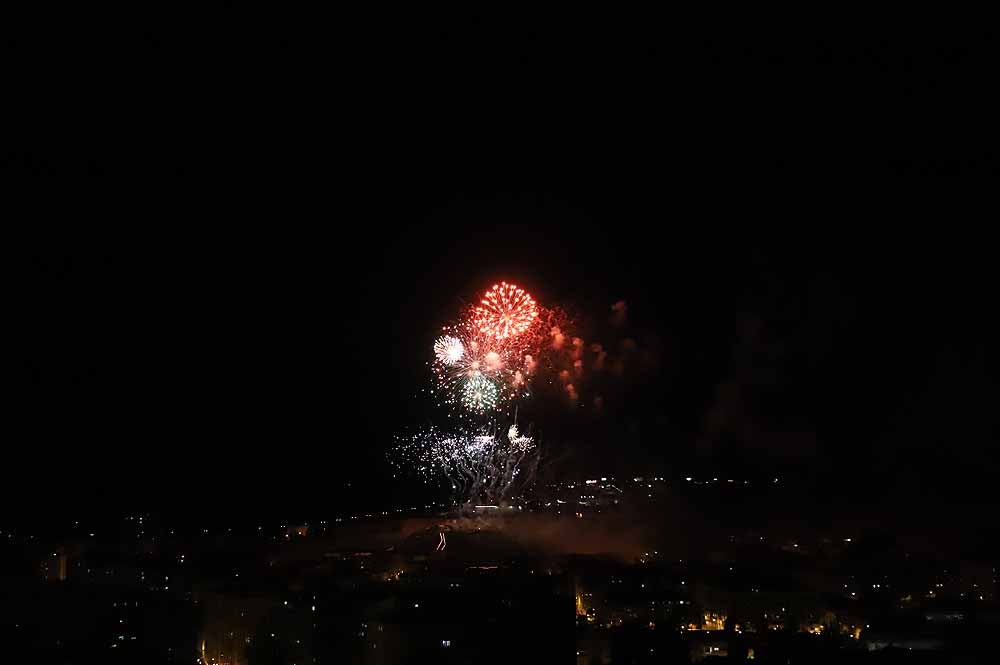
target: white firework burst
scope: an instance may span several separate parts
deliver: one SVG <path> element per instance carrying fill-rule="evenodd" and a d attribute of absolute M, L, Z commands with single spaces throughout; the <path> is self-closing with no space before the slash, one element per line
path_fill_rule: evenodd
<path fill-rule="evenodd" d="M 444 335 L 436 340 L 434 344 L 434 350 L 437 360 L 443 364 L 448 366 L 452 366 L 460 362 L 465 354 L 465 349 L 463 343 L 459 338 L 449 335 Z"/>

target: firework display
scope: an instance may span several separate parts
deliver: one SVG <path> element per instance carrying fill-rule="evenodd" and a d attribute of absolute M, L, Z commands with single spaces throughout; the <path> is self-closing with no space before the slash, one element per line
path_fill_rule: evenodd
<path fill-rule="evenodd" d="M 521 401 L 538 393 L 558 394 L 561 401 L 570 406 L 604 408 L 604 397 L 591 389 L 600 386 L 602 376 L 621 378 L 628 363 L 637 362 L 635 341 L 627 338 L 621 340 L 618 355 L 597 341 L 589 343 L 575 333 L 575 319 L 562 309 L 543 307 L 526 291 L 512 283 L 499 282 L 483 293 L 479 304 L 462 310 L 457 321 L 442 327 L 442 333 L 433 344 L 432 370 L 435 378 L 431 390 L 439 404 L 447 408 L 451 416 L 470 423 L 493 416 L 504 416 Z M 619 301 L 611 307 L 611 322 L 618 329 L 625 324 L 625 302 Z"/>
<path fill-rule="evenodd" d="M 480 305 L 474 309 L 474 324 L 482 332 L 499 340 L 516 336 L 526 331 L 538 316 L 538 308 L 530 295 L 516 285 L 502 282 L 491 289 L 484 295 Z"/>
<path fill-rule="evenodd" d="M 462 501 L 475 500 L 498 504 L 524 485 L 533 474 L 537 463 L 536 449 L 532 437 L 520 433 L 516 425 L 512 425 L 504 432 L 489 428 L 448 433 L 432 427 L 413 435 L 398 439 L 396 463 L 400 469 L 413 469 L 428 481 L 443 480 L 450 488 L 454 497 Z"/>
<path fill-rule="evenodd" d="M 453 336 L 445 335 L 436 340 L 434 344 L 434 350 L 437 360 L 443 364 L 449 366 L 457 364 L 463 358 L 465 351 L 464 346 L 461 340 Z"/>
<path fill-rule="evenodd" d="M 539 338 L 537 327 L 541 310 L 529 294 L 515 285 L 501 281 L 485 293 L 479 306 L 467 309 L 459 321 L 443 328 L 443 335 L 434 342 L 434 361 L 432 367 L 436 380 L 434 390 L 444 405 L 460 408 L 459 416 L 470 416 L 501 408 L 510 401 L 529 394 L 529 378 L 534 369 L 531 353 Z"/>
<path fill-rule="evenodd" d="M 462 388 L 462 402 L 468 409 L 476 411 L 485 411 L 496 407 L 499 390 L 496 384 L 479 372 L 464 382 Z"/>
<path fill-rule="evenodd" d="M 459 416 L 468 416 L 490 410 L 517 396 L 519 388 L 516 377 L 517 370 L 517 360 L 506 345 L 499 344 L 495 339 L 483 335 L 466 323 L 444 329 L 448 332 L 435 342 L 432 369 L 435 379 L 433 390 L 443 405 L 456 408 Z"/>
<path fill-rule="evenodd" d="M 526 469 L 533 469 L 538 461 L 538 448 L 533 438 L 519 431 L 516 415 L 520 402 L 537 395 L 554 397 L 556 402 L 577 409 L 586 405 L 596 412 L 606 409 L 604 396 L 591 390 L 606 376 L 611 382 L 620 378 L 627 363 L 634 362 L 635 343 L 627 338 L 621 341 L 621 355 L 612 355 L 601 343 L 588 343 L 576 333 L 575 320 L 562 309 L 542 307 L 523 289 L 509 282 L 500 282 L 483 292 L 478 304 L 462 308 L 457 319 L 441 327 L 439 336 L 433 341 L 429 363 L 433 377 L 430 392 L 449 424 L 445 430 L 432 427 L 419 433 L 399 439 L 393 460 L 401 469 L 416 470 L 426 479 L 443 480 L 457 502 L 501 501 L 524 482 Z M 612 305 L 612 321 L 617 328 L 625 324 L 625 303 Z"/>

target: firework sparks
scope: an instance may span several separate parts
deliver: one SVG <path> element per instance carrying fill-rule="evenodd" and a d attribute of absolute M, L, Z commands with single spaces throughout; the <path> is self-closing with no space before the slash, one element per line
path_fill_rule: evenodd
<path fill-rule="evenodd" d="M 526 331 L 539 315 L 535 302 L 529 294 L 515 285 L 502 282 L 498 285 L 494 285 L 484 296 L 480 305 L 474 309 L 474 324 L 480 331 L 498 340 L 516 336 Z"/>
<path fill-rule="evenodd" d="M 496 415 L 511 401 L 529 397 L 534 393 L 533 384 L 544 375 L 555 376 L 564 368 L 572 371 L 576 380 L 583 379 L 585 344 L 582 338 L 572 336 L 572 319 L 562 310 L 539 306 L 528 293 L 511 283 L 500 282 L 485 293 L 480 305 L 467 307 L 455 322 L 442 328 L 442 334 L 434 343 L 432 369 L 436 379 L 432 387 L 433 394 L 460 419 L 470 420 Z M 568 374 L 561 377 L 564 384 L 569 382 Z"/>
<path fill-rule="evenodd" d="M 415 472 L 428 481 L 444 481 L 460 502 L 478 501 L 496 504 L 528 486 L 539 462 L 539 452 L 531 435 L 521 433 L 516 425 L 517 400 L 532 395 L 536 387 L 578 408 L 592 403 L 595 410 L 604 409 L 604 396 L 592 394 L 591 376 L 609 367 L 614 374 L 622 361 L 613 359 L 603 345 L 576 335 L 576 321 L 563 309 L 538 306 L 530 295 L 515 285 L 502 281 L 485 293 L 479 305 L 466 307 L 454 322 L 442 328 L 441 336 L 434 341 L 431 367 L 436 379 L 430 389 L 461 429 L 448 433 L 433 428 L 399 439 L 391 459 L 401 472 Z M 633 352 L 637 346 L 630 338 L 622 342 L 623 353 Z"/>
<path fill-rule="evenodd" d="M 459 338 L 450 335 L 446 335 L 437 339 L 434 344 L 434 349 L 435 355 L 439 362 L 449 366 L 454 365 L 462 359 L 465 353 L 464 345 Z"/>
<path fill-rule="evenodd" d="M 445 328 L 446 334 L 436 341 L 434 347 L 435 360 L 431 367 L 436 377 L 434 391 L 445 405 L 462 407 L 467 412 L 480 413 L 497 408 L 499 404 L 527 393 L 528 388 L 523 373 L 519 373 L 519 353 L 505 340 L 498 340 L 481 332 L 467 319 L 463 323 Z M 457 349 L 462 349 L 460 356 Z"/>
<path fill-rule="evenodd" d="M 481 373 L 477 373 L 464 382 L 461 389 L 462 402 L 469 410 L 482 411 L 493 409 L 496 407 L 500 392 L 496 384 Z"/>
<path fill-rule="evenodd" d="M 512 425 L 504 436 L 494 430 L 478 430 L 447 433 L 432 427 L 413 435 L 398 438 L 393 462 L 402 471 L 414 471 L 426 481 L 442 480 L 453 490 L 455 498 L 461 502 L 476 500 L 499 502 L 524 485 L 533 473 L 537 462 L 537 451 L 532 437 L 520 433 L 516 425 Z"/>
<path fill-rule="evenodd" d="M 520 434 L 519 430 L 516 424 L 510 426 L 508 433 L 508 439 L 513 449 L 519 452 L 527 452 L 534 446 L 532 437 Z"/>

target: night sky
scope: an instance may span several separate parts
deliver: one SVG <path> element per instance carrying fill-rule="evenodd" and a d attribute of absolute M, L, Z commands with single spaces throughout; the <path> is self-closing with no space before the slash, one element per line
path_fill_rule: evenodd
<path fill-rule="evenodd" d="M 473 28 L 426 32 L 423 58 L 402 58 L 403 47 L 345 65 L 316 34 L 288 32 L 182 39 L 165 30 L 136 39 L 146 75 L 178 56 L 187 70 L 253 42 L 254 77 L 241 67 L 203 71 L 187 83 L 113 88 L 133 105 L 119 116 L 88 108 L 70 114 L 80 133 L 63 125 L 8 159 L 32 202 L 24 221 L 53 234 L 29 249 L 15 279 L 16 380 L 3 497 L 27 515 L 61 508 L 274 509 L 405 497 L 406 487 L 390 482 L 385 456 L 395 433 L 440 418 L 427 398 L 429 348 L 438 328 L 495 281 L 507 279 L 572 312 L 584 338 L 616 349 L 627 336 L 647 355 L 619 381 L 601 388 L 607 405 L 600 413 L 543 398 L 525 408 L 544 441 L 571 453 L 568 471 L 712 470 L 803 478 L 802 499 L 820 492 L 876 503 L 891 495 L 989 503 L 997 440 L 995 247 L 985 234 L 981 187 L 996 162 L 958 119 L 982 113 L 976 100 L 953 95 L 991 39 L 918 53 L 874 38 L 836 44 L 820 39 L 785 45 L 719 38 L 672 43 L 626 39 L 583 50 L 584 37 L 489 29 L 481 41 Z M 463 45 L 483 56 L 476 65 L 450 57 Z M 627 326 L 613 326 L 611 306 L 627 302 Z M 56 235 L 55 225 L 81 219 L 71 235 Z M 106 46 L 94 58 L 118 61 L 122 54 Z M 928 127 L 953 126 L 947 138 Z"/>

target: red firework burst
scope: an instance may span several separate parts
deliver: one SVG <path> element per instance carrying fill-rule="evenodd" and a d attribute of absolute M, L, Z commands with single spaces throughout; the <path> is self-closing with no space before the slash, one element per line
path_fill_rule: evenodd
<path fill-rule="evenodd" d="M 536 303 L 528 293 L 515 285 L 502 282 L 486 292 L 479 306 L 474 309 L 473 316 L 474 325 L 482 332 L 499 340 L 519 335 L 528 329 L 538 316 L 538 309 Z"/>

